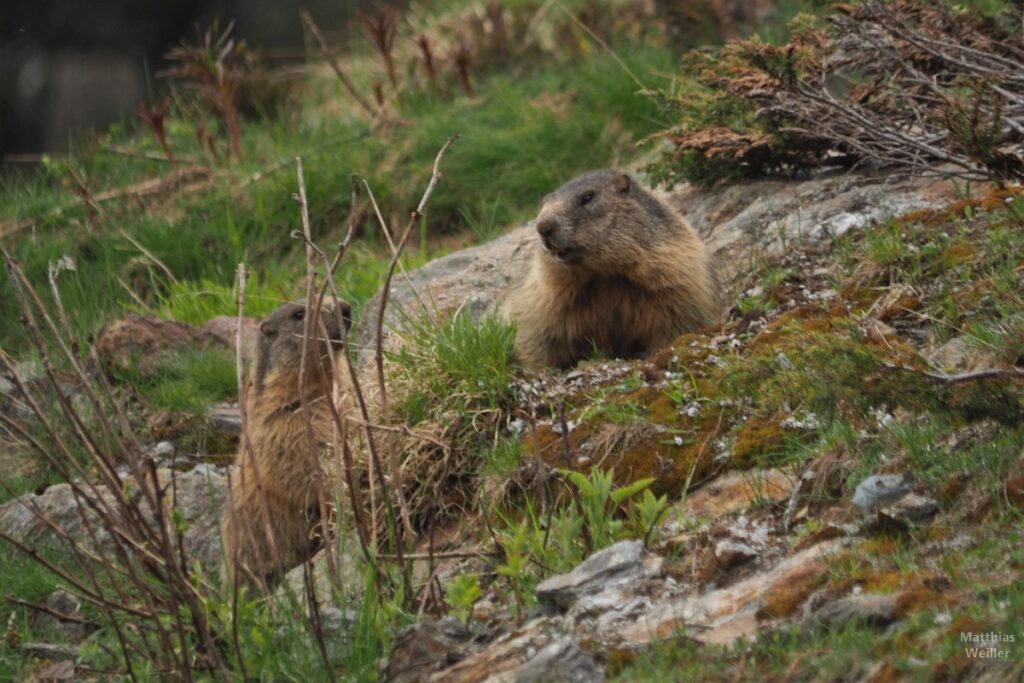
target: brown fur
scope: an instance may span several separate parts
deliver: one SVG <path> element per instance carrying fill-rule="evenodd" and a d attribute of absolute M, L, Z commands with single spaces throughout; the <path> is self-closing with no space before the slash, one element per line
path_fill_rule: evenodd
<path fill-rule="evenodd" d="M 544 199 L 536 224 L 539 237 L 529 272 L 505 303 L 504 312 L 517 326 L 517 353 L 526 364 L 567 368 L 594 351 L 614 357 L 638 357 L 667 344 L 683 332 L 699 329 L 718 321 L 721 313 L 716 283 L 705 247 L 683 216 L 622 173 L 607 170 L 588 173 L 564 185 Z"/>
<path fill-rule="evenodd" d="M 317 534 L 321 511 L 316 482 L 322 473 L 321 459 L 333 422 L 330 406 L 331 386 L 318 369 L 318 356 L 330 378 L 330 355 L 339 350 L 342 331 L 337 315 L 325 305 L 321 316 L 324 327 L 315 330 L 306 361 L 305 398 L 300 392 L 300 374 L 306 306 L 300 302 L 281 305 L 261 323 L 255 369 L 246 394 L 247 429 L 237 454 L 229 502 L 221 519 L 226 561 L 230 574 L 245 583 L 270 583 L 284 572 L 306 560 L 318 548 Z M 344 326 L 350 325 L 350 307 L 343 303 Z"/>

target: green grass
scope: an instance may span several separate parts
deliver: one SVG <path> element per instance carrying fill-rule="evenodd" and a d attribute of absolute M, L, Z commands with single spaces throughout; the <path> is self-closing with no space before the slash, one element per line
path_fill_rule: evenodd
<path fill-rule="evenodd" d="M 460 313 L 446 319 L 426 318 L 408 319 L 407 331 L 403 334 L 406 342 L 392 357 L 397 380 L 403 388 L 403 404 L 399 408 L 402 418 L 410 425 L 453 411 L 462 416 L 478 411 L 494 411 L 510 398 L 510 382 L 516 369 L 512 359 L 514 339 L 514 329 L 492 314 L 477 322 L 467 313 Z"/>
<path fill-rule="evenodd" d="M 22 600 L 38 604 L 46 601 L 47 596 L 59 587 L 57 578 L 35 561 L 0 542 L 0 584 L 3 596 L 15 596 Z M 0 609 L 0 681 L 10 681 L 27 680 L 30 669 L 34 664 L 33 659 L 17 649 L 5 634 L 12 633 L 22 642 L 35 640 L 33 620 L 37 613 L 33 610 L 5 602 Z M 43 550 L 42 555 L 51 561 L 60 561 L 60 554 Z"/>
<path fill-rule="evenodd" d="M 115 378 L 131 387 L 144 402 L 150 410 L 165 409 L 201 413 L 212 403 L 237 399 L 236 361 L 231 351 L 220 349 L 192 349 L 168 355 L 153 372 L 141 373 L 137 364 L 129 368 L 115 370 Z"/>
<path fill-rule="evenodd" d="M 301 244 L 289 235 L 300 227 L 299 210 L 291 195 L 297 190 L 292 156 L 303 155 L 314 238 L 329 252 L 344 233 L 350 202 L 350 173 L 366 177 L 395 233 L 425 187 L 434 156 L 444 141 L 455 132 L 462 137 L 445 162 L 445 177 L 428 208 L 425 235 L 466 230 L 485 237 L 532 215 L 540 197 L 581 171 L 626 161 L 636 155 L 635 142 L 664 125 L 657 108 L 609 55 L 597 54 L 568 64 L 546 64 L 519 78 L 498 75 L 480 84 L 477 98 L 445 100 L 417 92 L 402 97 L 397 112 L 406 123 L 369 137 L 363 122 L 351 115 L 302 117 L 297 123 L 270 119 L 243 123 L 244 162 L 215 169 L 220 178 L 203 191 L 156 201 L 104 203 L 92 222 L 66 185 L 71 175 L 82 178 L 93 195 L 168 172 L 165 164 L 109 154 L 108 144 L 156 149 L 147 131 L 118 129 L 81 141 L 70 161 L 52 162 L 35 176 L 11 176 L 0 190 L 0 217 L 17 220 L 43 215 L 55 205 L 69 208 L 6 243 L 34 283 L 45 283 L 48 265 L 67 254 L 75 261 L 75 270 L 61 275 L 61 291 L 77 332 L 84 341 L 120 309 L 142 303 L 158 312 L 192 322 L 233 311 L 231 292 L 238 263 L 244 261 L 258 283 L 251 312 L 271 309 L 270 300 L 297 296 L 304 271 Z M 343 293 L 357 306 L 378 288 L 386 249 L 375 221 L 368 217 L 360 228 L 361 257 L 355 249 L 338 276 Z M 669 53 L 661 48 L 630 46 L 623 51 L 629 68 L 653 83 L 673 65 Z M 182 156 L 199 155 L 191 124 L 179 119 L 170 128 L 173 148 Z M 0 275 L 0 319 L 13 320 L 18 308 L 6 272 Z M 17 351 L 26 343 L 18 326 L 3 326 L 0 347 Z M 424 247 L 408 261 L 412 267 L 434 253 Z"/>

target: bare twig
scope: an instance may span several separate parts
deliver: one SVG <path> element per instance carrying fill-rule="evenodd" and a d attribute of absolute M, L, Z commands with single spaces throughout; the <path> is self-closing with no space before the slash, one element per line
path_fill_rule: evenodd
<path fill-rule="evenodd" d="M 459 135 L 454 135 L 442 146 L 435 159 L 430 180 L 416 209 L 412 212 L 402 238 L 390 261 L 381 294 L 381 299 L 377 313 L 375 329 L 375 358 L 383 424 L 390 425 L 390 408 L 388 403 L 384 369 L 383 338 L 384 317 L 389 297 L 391 282 L 403 250 L 410 238 L 416 225 L 422 218 L 431 197 L 442 176 L 440 165 L 451 146 L 458 139 Z M 410 514 L 404 497 L 401 470 L 394 448 L 389 448 L 390 466 L 395 483 L 402 520 L 409 542 L 414 536 Z"/>
<path fill-rule="evenodd" d="M 380 111 L 372 107 L 359 93 L 352 82 L 345 73 L 331 51 L 319 28 L 308 11 L 303 11 L 301 14 L 303 21 L 319 45 L 329 64 L 345 88 L 357 103 L 375 120 L 382 115 Z"/>

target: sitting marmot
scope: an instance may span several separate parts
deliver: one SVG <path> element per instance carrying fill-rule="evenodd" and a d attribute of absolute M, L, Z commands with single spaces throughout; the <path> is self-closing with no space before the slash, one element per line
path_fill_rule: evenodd
<path fill-rule="evenodd" d="M 342 323 L 333 307 L 325 303 L 321 312 L 322 326 L 316 324 L 307 353 L 305 387 L 299 385 L 306 311 L 305 303 L 289 303 L 278 308 L 261 323 L 255 367 L 246 396 L 247 434 L 243 434 L 236 460 L 229 501 L 221 521 L 228 574 L 247 584 L 270 583 L 279 578 L 278 569 L 288 570 L 309 558 L 319 547 L 318 531 L 321 509 L 315 482 L 321 467 L 321 458 L 331 434 L 331 355 L 340 350 L 343 331 L 351 325 L 351 306 L 341 303 Z M 268 538 L 267 528 L 272 532 L 273 546 Z"/>
<path fill-rule="evenodd" d="M 705 246 L 682 215 L 641 187 L 625 173 L 603 169 L 580 176 L 544 198 L 535 226 L 540 237 L 527 278 L 511 293 L 504 306 L 505 313 L 517 326 L 516 352 L 526 364 L 567 368 L 594 351 L 617 358 L 637 357 L 669 343 L 681 333 L 696 330 L 719 321 L 721 313 L 715 280 Z"/>

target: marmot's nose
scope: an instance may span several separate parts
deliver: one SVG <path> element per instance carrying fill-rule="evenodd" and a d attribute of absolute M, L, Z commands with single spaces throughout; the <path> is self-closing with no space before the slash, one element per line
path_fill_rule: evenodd
<path fill-rule="evenodd" d="M 536 228 L 542 238 L 548 238 L 558 229 L 558 222 L 551 218 L 547 218 L 537 223 Z"/>
<path fill-rule="evenodd" d="M 339 301 L 340 312 L 346 329 L 351 327 L 352 321 L 352 308 L 350 304 L 344 301 Z"/>

